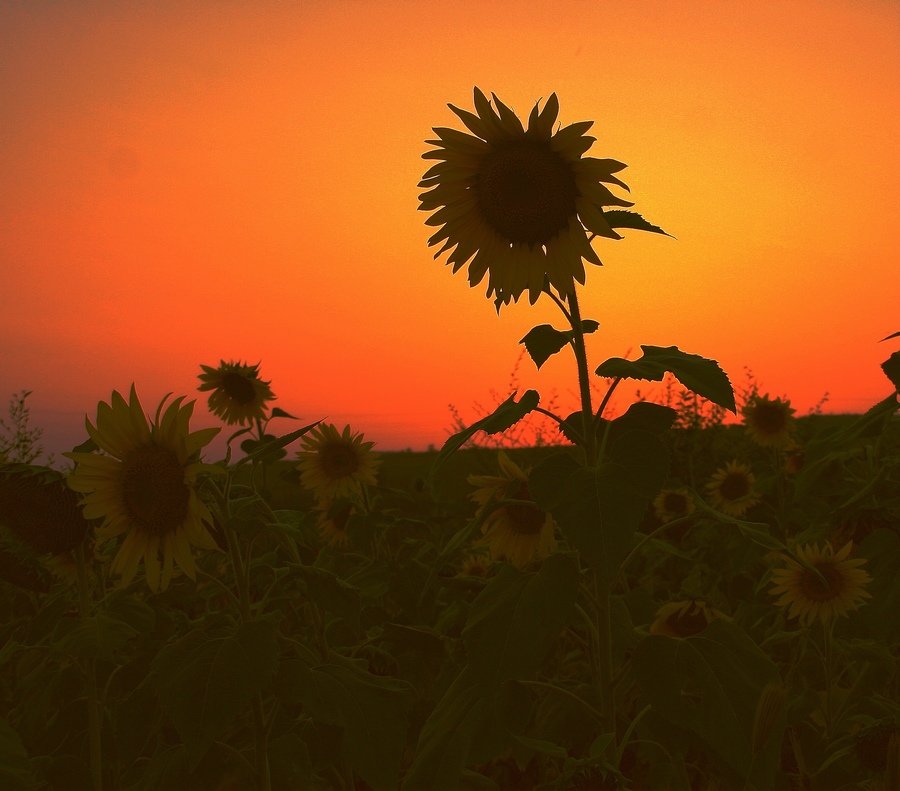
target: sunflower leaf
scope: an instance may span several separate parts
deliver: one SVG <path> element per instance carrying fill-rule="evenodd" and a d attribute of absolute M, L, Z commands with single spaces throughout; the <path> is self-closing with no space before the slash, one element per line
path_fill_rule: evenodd
<path fill-rule="evenodd" d="M 457 450 L 476 433 L 480 431 L 492 434 L 504 431 L 512 426 L 537 407 L 540 397 L 536 390 L 527 390 L 518 402 L 515 401 L 515 392 L 492 413 L 452 436 L 444 443 L 433 464 L 428 476 L 431 480 L 436 473 L 456 450 Z"/>
<path fill-rule="evenodd" d="M 0 787 L 13 791 L 31 791 L 36 785 L 28 754 L 23 745 L 20 737 L 4 719 L 0 717 Z"/>
<path fill-rule="evenodd" d="M 322 421 L 317 421 L 280 437 L 257 444 L 254 450 L 238 461 L 234 466 L 235 468 L 249 461 L 257 460 L 267 456 L 284 447 L 301 437 L 309 431 L 319 425 Z"/>
<path fill-rule="evenodd" d="M 534 327 L 518 342 L 525 345 L 526 349 L 538 368 L 550 357 L 558 352 L 573 340 L 574 334 L 573 330 L 564 331 L 556 330 L 550 324 L 545 324 Z M 585 319 L 581 323 L 583 333 L 588 334 L 596 331 L 599 327 L 599 323 L 593 320 Z"/>
<path fill-rule="evenodd" d="M 278 407 L 273 407 L 270 415 L 269 419 L 277 417 L 283 417 L 291 419 L 299 419 Z"/>
<path fill-rule="evenodd" d="M 897 391 L 900 391 L 900 352 L 894 352 L 886 361 L 881 364 L 882 370 L 892 383 Z"/>
<path fill-rule="evenodd" d="M 640 230 L 665 235 L 671 238 L 676 238 L 666 232 L 660 227 L 652 224 L 646 220 L 639 214 L 635 212 L 620 210 L 605 210 L 603 213 L 610 226 L 615 229 L 622 228 Z"/>
<path fill-rule="evenodd" d="M 637 360 L 631 361 L 620 358 L 609 358 L 594 371 L 599 376 L 606 377 L 661 381 L 667 372 L 671 373 L 687 388 L 714 403 L 736 413 L 733 389 L 727 376 L 716 361 L 681 351 L 676 346 L 662 347 L 642 345 L 643 356 Z"/>
<path fill-rule="evenodd" d="M 212 633 L 196 629 L 160 650 L 152 666 L 152 674 L 162 707 L 174 724 L 182 739 L 189 768 L 193 770 L 215 739 L 248 705 L 253 698 L 267 687 L 278 665 L 279 647 L 272 624 L 266 620 L 254 620 L 242 624 L 235 630 L 220 630 Z"/>

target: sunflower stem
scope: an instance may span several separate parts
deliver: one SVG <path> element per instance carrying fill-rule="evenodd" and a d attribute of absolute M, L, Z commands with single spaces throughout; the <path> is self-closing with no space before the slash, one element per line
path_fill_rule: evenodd
<path fill-rule="evenodd" d="M 94 658 L 85 658 L 85 676 L 87 697 L 90 767 L 95 791 L 102 791 L 103 784 L 102 767 L 101 720 Z M 79 610 L 82 621 L 86 622 L 90 615 L 90 594 L 88 582 L 83 540 L 74 550 L 79 600 Z"/>
<path fill-rule="evenodd" d="M 582 321 L 574 284 L 572 289 L 567 296 L 570 312 L 570 321 L 573 333 L 573 348 L 577 365 L 582 412 L 582 422 L 584 433 L 584 445 L 585 461 L 587 466 L 593 466 L 596 462 L 596 436 L 592 429 L 593 410 L 592 406 L 590 382 Z"/>
<path fill-rule="evenodd" d="M 833 682 L 832 678 L 834 669 L 833 654 L 833 619 L 823 623 L 824 646 L 825 684 L 824 711 L 825 733 L 826 741 L 831 739 L 833 724 Z"/>

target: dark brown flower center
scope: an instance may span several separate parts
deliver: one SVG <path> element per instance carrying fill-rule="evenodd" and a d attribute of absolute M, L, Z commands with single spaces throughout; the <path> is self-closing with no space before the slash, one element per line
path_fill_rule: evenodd
<path fill-rule="evenodd" d="M 747 476 L 743 473 L 729 473 L 723 480 L 719 488 L 720 493 L 723 499 L 731 501 L 738 500 L 749 494 L 750 490 L 750 482 Z"/>
<path fill-rule="evenodd" d="M 670 513 L 681 513 L 687 510 L 687 503 L 686 499 L 683 495 L 675 493 L 667 493 L 664 499 L 663 504 L 665 510 Z"/>
<path fill-rule="evenodd" d="M 253 402 L 256 397 L 256 392 L 252 381 L 246 377 L 234 372 L 228 372 L 223 377 L 221 387 L 224 391 L 232 400 L 241 405 L 245 405 Z"/>
<path fill-rule="evenodd" d="M 520 481 L 513 481 L 507 488 L 507 499 L 522 500 L 522 504 L 505 505 L 506 514 L 514 532 L 519 534 L 534 535 L 540 534 L 547 516 L 544 511 L 538 508 L 531 502 L 525 502 L 532 500 L 527 483 Z M 514 493 L 509 492 L 514 489 Z"/>
<path fill-rule="evenodd" d="M 352 475 L 360 467 L 360 460 L 353 448 L 343 444 L 330 444 L 323 447 L 319 452 L 322 469 L 325 475 L 333 479 L 339 479 Z"/>
<path fill-rule="evenodd" d="M 788 415 L 782 405 L 777 403 L 763 402 L 758 402 L 754 408 L 752 415 L 752 423 L 756 429 L 765 434 L 777 434 L 784 430 L 787 425 Z"/>
<path fill-rule="evenodd" d="M 507 144 L 492 151 L 483 160 L 476 187 L 482 217 L 500 236 L 514 243 L 543 245 L 555 238 L 577 212 L 576 203 L 578 193 L 575 176 L 570 166 L 545 143 L 527 140 Z"/>
<path fill-rule="evenodd" d="M 190 490 L 185 481 L 184 468 L 173 451 L 159 446 L 149 446 L 136 449 L 125 458 L 122 485 L 124 503 L 131 519 L 144 530 L 154 535 L 161 536 L 171 533 L 183 523 L 188 514 Z"/>
<path fill-rule="evenodd" d="M 840 571 L 830 562 L 812 564 L 825 578 L 826 584 L 810 571 L 804 569 L 800 584 L 804 596 L 809 600 L 817 602 L 829 601 L 840 596 L 844 585 L 844 578 Z"/>
<path fill-rule="evenodd" d="M 667 618 L 666 623 L 677 635 L 683 638 L 698 634 L 706 629 L 709 623 L 702 607 L 691 607 L 689 611 L 684 613 L 675 613 Z"/>

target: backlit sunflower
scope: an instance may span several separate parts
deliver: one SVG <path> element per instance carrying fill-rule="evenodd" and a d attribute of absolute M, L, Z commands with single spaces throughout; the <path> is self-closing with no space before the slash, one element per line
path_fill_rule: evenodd
<path fill-rule="evenodd" d="M 521 503 L 505 504 L 494 509 L 483 523 L 484 542 L 489 545 L 491 557 L 495 559 L 505 558 L 518 568 L 523 568 L 535 557 L 542 559 L 547 557 L 556 544 L 554 536 L 555 524 L 551 514 L 537 507 L 532 500 L 528 486 L 527 472 L 510 460 L 504 451 L 500 451 L 498 455 L 502 476 L 469 476 L 467 480 L 471 484 L 480 488 L 470 496 L 484 508 L 490 498 L 522 501 Z"/>
<path fill-rule="evenodd" d="M 76 469 L 68 478 L 69 488 L 84 495 L 81 501 L 87 519 L 103 518 L 103 524 L 96 530 L 99 541 L 125 534 L 111 567 L 112 572 L 121 576 L 121 584 L 126 587 L 134 577 L 142 558 L 149 587 L 154 591 L 165 590 L 173 574 L 175 562 L 194 580 L 197 567 L 191 552 L 191 545 L 213 550 L 217 546 L 204 523 L 212 524 L 212 517 L 194 489 L 200 472 L 221 472 L 221 468 L 199 462 L 199 452 L 221 429 L 213 428 L 190 432 L 189 423 L 194 401 L 182 405 L 183 396 L 173 400 L 161 416 L 167 395 L 157 409 L 155 418 L 149 425 L 133 385 L 128 402 L 115 390 L 109 403 L 99 402 L 96 427 L 86 418 L 87 433 L 104 454 L 72 452 L 62 454 L 76 462 Z"/>
<path fill-rule="evenodd" d="M 656 618 L 649 629 L 649 633 L 678 638 L 683 638 L 699 634 L 715 619 L 720 618 L 727 620 L 731 620 L 728 616 L 716 609 L 709 606 L 705 600 L 687 599 L 668 603 L 660 607 L 656 613 Z"/>
<path fill-rule="evenodd" d="M 312 429 L 303 439 L 302 450 L 297 453 L 302 486 L 313 490 L 318 500 L 329 500 L 348 498 L 360 493 L 362 484 L 376 485 L 376 469 L 380 462 L 378 454 L 371 451 L 375 442 L 364 442 L 362 433 L 352 433 L 348 424 L 341 433 L 332 424 L 323 424 Z"/>
<path fill-rule="evenodd" d="M 689 490 L 682 488 L 677 489 L 664 489 L 653 499 L 654 512 L 661 522 L 666 523 L 688 515 L 695 510 L 695 505 Z"/>
<path fill-rule="evenodd" d="M 712 505 L 728 515 L 736 517 L 742 516 L 749 508 L 758 503 L 760 498 L 752 489 L 756 479 L 748 466 L 733 460 L 715 472 L 712 477 L 712 481 L 706 487 Z"/>
<path fill-rule="evenodd" d="M 213 390 L 208 400 L 209 409 L 220 418 L 230 424 L 251 424 L 255 419 L 263 420 L 266 416 L 267 402 L 272 401 L 275 397 L 267 382 L 262 381 L 259 377 L 259 363 L 253 366 L 221 360 L 218 368 L 201 365 L 205 373 L 198 376 L 202 383 L 198 388 L 200 392 Z"/>
<path fill-rule="evenodd" d="M 768 395 L 764 396 L 755 395 L 750 398 L 741 411 L 745 428 L 747 432 L 755 442 L 762 446 L 776 447 L 785 445 L 789 440 L 793 422 L 794 409 L 790 407 L 790 401 L 778 398 L 770 399 Z"/>
<path fill-rule="evenodd" d="M 565 296 L 573 290 L 575 281 L 585 283 L 583 259 L 600 266 L 601 262 L 589 243 L 594 236 L 620 239 L 603 207 L 634 205 L 614 195 L 604 184 L 614 184 L 627 190 L 627 186 L 613 175 L 627 166 L 617 160 L 582 157 L 596 139 L 585 134 L 594 122 L 577 122 L 553 132 L 560 105 L 554 92 L 539 111 L 537 103 L 529 116 L 527 131 L 513 111 L 492 94 L 493 105 L 477 87 L 473 90 L 476 114 L 448 105 L 472 134 L 449 128 L 433 128 L 439 139 L 425 141 L 437 147 L 422 157 L 439 161 L 426 171 L 419 186 L 428 190 L 420 195 L 420 210 L 435 212 L 425 224 L 442 227 L 429 239 L 429 246 L 444 243 L 434 258 L 451 249 L 447 262 L 455 273 L 468 262 L 469 285 L 476 286 L 488 275 L 487 297 L 495 296 L 498 306 L 517 299 L 527 289 L 532 305 L 548 283 Z M 645 224 L 640 228 L 662 233 L 661 229 Z"/>
<path fill-rule="evenodd" d="M 833 618 L 858 608 L 866 598 L 872 597 L 863 587 L 872 580 L 868 573 L 858 567 L 865 563 L 866 559 L 849 559 L 853 544 L 849 541 L 836 554 L 830 542 L 826 542 L 822 549 L 816 544 L 796 547 L 796 555 L 817 570 L 824 578 L 824 582 L 810 570 L 790 557 L 783 556 L 789 568 L 774 570 L 772 581 L 777 584 L 769 592 L 781 598 L 775 603 L 779 606 L 789 607 L 788 616 L 799 618 L 801 625 L 807 626 L 817 619 L 826 624 Z"/>
<path fill-rule="evenodd" d="M 320 502 L 317 506 L 320 516 L 317 525 L 320 535 L 324 543 L 329 547 L 341 549 L 349 548 L 351 542 L 347 530 L 348 523 L 355 510 L 353 503 L 345 500 Z"/>

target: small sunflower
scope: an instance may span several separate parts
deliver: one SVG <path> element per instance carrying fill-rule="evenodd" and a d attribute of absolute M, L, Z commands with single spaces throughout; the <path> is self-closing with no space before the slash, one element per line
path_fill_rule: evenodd
<path fill-rule="evenodd" d="M 205 549 L 216 549 L 216 544 L 204 523 L 212 524 L 212 516 L 195 491 L 198 476 L 202 471 L 221 472 L 221 468 L 199 462 L 199 452 L 221 429 L 211 428 L 189 433 L 189 423 L 194 401 L 182 405 L 183 396 L 176 399 L 162 412 L 167 397 L 159 404 L 154 421 L 148 423 L 133 384 L 128 403 L 119 392 L 113 391 L 111 403 L 99 402 L 96 427 L 86 418 L 87 433 L 104 454 L 72 452 L 62 454 L 76 462 L 76 469 L 68 478 L 69 488 L 84 495 L 81 501 L 87 519 L 103 518 L 103 523 L 96 531 L 99 541 L 126 534 L 111 565 L 112 572 L 121 575 L 121 585 L 127 586 L 135 576 L 139 563 L 143 558 L 147 582 L 154 592 L 166 589 L 173 574 L 175 561 L 194 580 L 197 568 L 190 549 L 192 545 Z"/>
<path fill-rule="evenodd" d="M 459 575 L 462 576 L 479 577 L 483 578 L 487 576 L 493 561 L 488 557 L 483 554 L 477 553 L 471 553 L 461 560 Z"/>
<path fill-rule="evenodd" d="M 346 528 L 355 510 L 353 503 L 345 500 L 320 502 L 317 506 L 320 516 L 317 525 L 322 540 L 328 547 L 342 549 L 349 548 L 351 541 Z"/>
<path fill-rule="evenodd" d="M 756 479 L 748 466 L 734 460 L 727 463 L 725 467 L 717 470 L 712 477 L 712 481 L 707 486 L 707 491 L 713 506 L 720 509 L 725 514 L 736 517 L 740 517 L 751 507 L 759 502 L 759 496 L 752 490 Z"/>
<path fill-rule="evenodd" d="M 469 476 L 467 480 L 471 484 L 480 488 L 470 496 L 484 508 L 491 498 L 522 501 L 521 504 L 504 504 L 494 509 L 483 523 L 484 542 L 489 545 L 491 557 L 495 559 L 505 558 L 518 568 L 523 568 L 534 558 L 546 558 L 555 546 L 555 523 L 551 514 L 537 507 L 532 500 L 528 486 L 527 472 L 511 461 L 504 451 L 500 451 L 498 455 L 502 476 Z"/>
<path fill-rule="evenodd" d="M 741 410 L 746 431 L 758 445 L 770 447 L 779 447 L 784 445 L 788 442 L 793 423 L 794 409 L 790 407 L 790 401 L 778 398 L 770 399 L 768 395 L 764 396 L 753 395 Z"/>
<path fill-rule="evenodd" d="M 303 486 L 314 491 L 318 500 L 349 498 L 359 493 L 363 484 L 376 485 L 376 467 L 381 463 L 377 453 L 370 451 L 375 442 L 364 442 L 362 433 L 351 433 L 349 424 L 340 433 L 333 424 L 325 424 L 312 429 L 303 439 L 303 449 L 297 453 L 299 461 L 298 467 Z"/>
<path fill-rule="evenodd" d="M 665 604 L 657 610 L 655 620 L 649 629 L 649 633 L 678 638 L 683 638 L 698 634 L 704 630 L 714 620 L 718 618 L 731 620 L 728 616 L 716 609 L 709 606 L 706 601 L 694 599 L 686 599 Z"/>
<path fill-rule="evenodd" d="M 863 587 L 872 580 L 868 573 L 858 567 L 865 563 L 866 559 L 848 559 L 853 545 L 849 541 L 836 554 L 830 542 L 826 542 L 821 550 L 817 544 L 796 547 L 797 556 L 816 569 L 824 577 L 825 582 L 802 564 L 789 557 L 784 556 L 789 568 L 774 570 L 773 581 L 777 584 L 769 591 L 773 595 L 782 597 L 775 603 L 779 606 L 789 606 L 788 617 L 799 617 L 801 625 L 807 626 L 817 619 L 826 624 L 835 616 L 846 615 L 863 603 L 863 599 L 872 597 Z"/>
<path fill-rule="evenodd" d="M 802 445 L 794 440 L 790 440 L 782 450 L 783 457 L 784 469 L 787 473 L 794 475 L 800 472 L 804 465 L 805 459 L 805 452 Z"/>
<path fill-rule="evenodd" d="M 201 365 L 205 373 L 198 376 L 202 383 L 197 389 L 202 392 L 212 390 L 208 403 L 210 411 L 229 424 L 251 424 L 255 419 L 263 420 L 266 416 L 267 402 L 274 400 L 275 396 L 269 386 L 269 382 L 262 381 L 259 377 L 259 363 L 253 366 L 221 360 L 218 368 Z"/>
<path fill-rule="evenodd" d="M 513 111 L 492 94 L 494 106 L 477 87 L 473 90 L 476 114 L 448 105 L 472 134 L 449 128 L 433 128 L 439 139 L 425 141 L 437 148 L 422 155 L 426 159 L 440 160 L 426 171 L 419 186 L 428 190 L 420 195 L 420 210 L 435 212 L 425 224 L 442 227 L 429 239 L 429 246 L 444 243 L 434 258 L 455 247 L 447 259 L 454 273 L 468 263 L 469 286 L 475 287 L 488 275 L 487 297 L 496 295 L 497 305 L 517 299 L 527 289 L 532 305 L 549 283 L 564 296 L 574 290 L 574 281 L 585 283 L 583 260 L 602 265 L 589 241 L 595 236 L 620 239 L 603 207 L 634 205 L 614 195 L 604 184 L 629 188 L 613 174 L 627 167 L 619 161 L 582 156 L 596 139 L 585 134 L 594 122 L 578 122 L 552 132 L 560 107 L 554 92 L 539 111 L 537 103 L 529 117 L 527 131 Z M 640 228 L 663 234 L 661 229 L 645 224 Z"/>
<path fill-rule="evenodd" d="M 653 501 L 654 512 L 661 522 L 666 523 L 688 515 L 695 510 L 695 505 L 689 490 L 684 488 L 665 489 L 660 492 Z"/>

